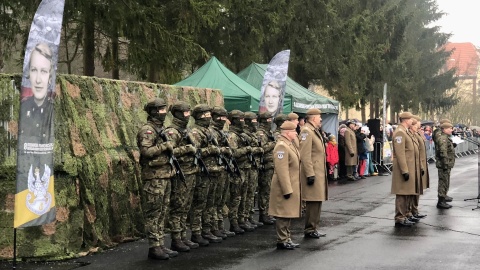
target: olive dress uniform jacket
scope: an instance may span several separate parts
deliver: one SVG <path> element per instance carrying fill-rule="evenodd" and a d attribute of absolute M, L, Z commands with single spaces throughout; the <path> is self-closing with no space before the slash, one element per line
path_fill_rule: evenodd
<path fill-rule="evenodd" d="M 300 146 L 301 172 L 302 196 L 302 200 L 309 201 L 324 201 L 328 200 L 328 186 L 326 174 L 326 156 L 325 145 L 321 134 L 311 123 L 306 123 L 299 134 Z M 307 177 L 311 176 L 315 176 L 315 181 L 313 185 L 307 185 Z"/>
<path fill-rule="evenodd" d="M 355 133 L 352 129 L 348 128 L 346 128 L 344 136 L 345 140 L 345 165 L 348 166 L 354 166 L 358 164 L 358 163 L 357 143 Z M 353 157 L 350 156 L 350 153 L 354 153 Z"/>
<path fill-rule="evenodd" d="M 418 133 L 414 133 L 417 138 L 418 143 L 419 141 L 419 150 L 421 166 L 424 170 L 425 172 L 423 176 L 421 176 L 422 180 L 422 185 L 423 189 L 426 189 L 430 187 L 429 175 L 427 159 L 426 152 L 426 146 L 424 136 Z"/>
<path fill-rule="evenodd" d="M 420 195 L 420 184 L 419 186 L 420 173 L 419 154 L 418 145 L 414 142 L 413 135 L 403 126 L 399 124 L 393 135 L 393 157 L 392 184 L 391 193 L 398 195 Z M 405 182 L 403 173 L 409 173 L 409 180 Z"/>
<path fill-rule="evenodd" d="M 301 187 L 299 179 L 300 177 L 300 159 L 298 150 L 289 139 L 281 135 L 277 138 L 277 142 L 273 152 L 274 167 L 275 167 L 271 185 L 268 214 L 273 216 L 285 218 L 299 218 L 301 214 Z M 285 199 L 284 195 L 292 193 L 289 199 Z"/>

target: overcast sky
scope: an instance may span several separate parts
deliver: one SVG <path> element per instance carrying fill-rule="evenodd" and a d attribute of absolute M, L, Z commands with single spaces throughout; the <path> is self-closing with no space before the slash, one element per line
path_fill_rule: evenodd
<path fill-rule="evenodd" d="M 442 27 L 440 31 L 453 34 L 450 39 L 451 42 L 470 42 L 480 48 L 480 25 L 478 19 L 480 12 L 480 0 L 436 0 L 439 10 L 448 13 L 435 23 L 434 24 Z"/>

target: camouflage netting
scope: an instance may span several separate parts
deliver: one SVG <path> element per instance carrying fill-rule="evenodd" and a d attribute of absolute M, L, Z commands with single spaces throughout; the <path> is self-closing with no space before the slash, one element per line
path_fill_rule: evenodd
<path fill-rule="evenodd" d="M 136 133 L 141 124 L 146 121 L 146 114 L 143 110 L 143 106 L 150 98 L 158 96 L 166 99 L 169 104 L 177 100 L 187 101 L 193 106 L 199 103 L 207 103 L 213 105 L 223 105 L 223 98 L 220 92 L 216 90 L 123 81 L 65 75 L 59 75 L 57 79 L 55 107 L 56 119 L 55 126 L 56 140 L 54 160 L 55 166 L 55 190 L 57 213 L 55 222 L 42 226 L 17 230 L 17 256 L 24 259 L 49 260 L 64 259 L 84 255 L 91 251 L 113 246 L 118 243 L 143 236 L 143 220 L 141 208 L 141 182 L 138 163 L 139 153 L 136 144 Z M 16 139 L 19 107 L 19 90 L 22 76 L 0 74 L 0 126 L 0 172 L 0 243 L 0 259 L 13 258 L 13 219 L 16 165 Z"/>

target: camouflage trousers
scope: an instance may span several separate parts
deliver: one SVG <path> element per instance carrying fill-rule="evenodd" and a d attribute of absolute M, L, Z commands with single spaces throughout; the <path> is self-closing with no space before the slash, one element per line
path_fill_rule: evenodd
<path fill-rule="evenodd" d="M 250 201 L 250 195 L 252 187 L 257 185 L 253 182 L 257 182 L 258 180 L 257 178 L 258 174 L 254 173 L 252 169 L 246 169 L 245 172 L 245 176 L 244 181 L 241 187 L 241 199 L 238 210 L 238 219 L 239 223 L 243 223 L 244 222 L 248 219 L 250 215 L 249 213 L 250 209 L 249 207 L 254 204 Z M 255 189 L 253 189 L 254 193 Z"/>
<path fill-rule="evenodd" d="M 274 169 L 272 167 L 271 169 L 267 169 L 259 172 L 259 178 L 258 183 L 259 187 L 258 200 L 258 206 L 260 214 L 264 214 L 266 215 L 268 213 L 269 203 L 270 190 L 272 178 L 274 173 Z"/>
<path fill-rule="evenodd" d="M 223 222 L 224 218 L 223 213 L 224 207 L 226 203 L 227 194 L 229 185 L 228 177 L 228 173 L 225 171 L 221 171 L 219 172 L 215 172 L 211 173 L 212 177 L 216 182 L 215 185 L 211 185 L 211 187 L 214 186 L 214 204 L 211 210 L 212 212 L 210 224 L 212 224 L 211 229 L 215 230 L 222 229 L 217 225 Z"/>
<path fill-rule="evenodd" d="M 170 202 L 169 226 L 171 230 L 172 235 L 172 239 L 186 238 L 187 225 L 186 224 L 189 211 L 192 204 L 193 195 L 193 191 L 196 184 L 196 174 L 185 175 L 185 184 L 181 179 L 176 179 L 173 181 Z"/>
<path fill-rule="evenodd" d="M 154 179 L 145 181 L 143 188 L 144 199 L 145 198 L 143 207 L 145 220 L 145 230 L 149 244 L 149 248 L 153 247 L 162 246 L 164 245 L 165 216 L 167 215 L 170 201 L 171 187 L 171 179 Z"/>
<path fill-rule="evenodd" d="M 244 181 L 238 181 L 230 182 L 230 186 L 229 190 L 230 190 L 228 205 L 229 213 L 228 211 L 228 216 L 231 224 L 234 223 L 238 223 L 239 215 L 239 207 L 241 202 L 242 196 L 242 189 L 243 185 L 247 178 L 249 173 L 248 174 L 249 171 L 244 169 L 240 169 L 241 176 L 243 180 Z"/>
<path fill-rule="evenodd" d="M 450 181 L 450 175 L 451 169 L 440 169 L 439 167 L 438 172 L 438 178 L 439 176 L 438 185 L 438 197 L 443 197 L 444 199 L 447 195 L 449 189 Z"/>
<path fill-rule="evenodd" d="M 193 199 L 190 210 L 190 219 L 191 231 L 196 233 L 201 231 L 203 226 L 209 223 L 209 214 L 208 208 L 213 206 L 213 195 L 211 191 L 215 188 L 210 186 L 212 184 L 208 176 L 198 173 L 196 176 L 196 183 L 193 194 Z M 211 227 L 210 225 L 207 226 Z"/>

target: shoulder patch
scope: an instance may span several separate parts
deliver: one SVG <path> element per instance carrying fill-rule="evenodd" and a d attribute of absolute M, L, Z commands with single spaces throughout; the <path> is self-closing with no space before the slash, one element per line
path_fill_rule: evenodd
<path fill-rule="evenodd" d="M 302 141 L 306 140 L 306 139 L 308 135 L 308 133 L 306 132 L 302 132 L 301 135 L 301 139 Z"/>
<path fill-rule="evenodd" d="M 404 137 L 400 136 L 399 136 L 395 137 L 396 144 L 397 143 L 402 143 L 402 138 Z"/>
<path fill-rule="evenodd" d="M 283 151 L 277 151 L 277 158 L 279 159 L 283 159 L 284 155 L 285 152 Z"/>

